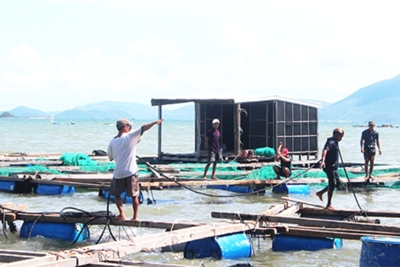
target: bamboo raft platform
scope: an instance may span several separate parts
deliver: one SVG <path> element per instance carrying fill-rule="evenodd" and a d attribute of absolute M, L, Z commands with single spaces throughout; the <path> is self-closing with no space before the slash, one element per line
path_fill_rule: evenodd
<path fill-rule="evenodd" d="M 46 253 L 10 250 L 0 250 L 0 263 L 9 263 L 5 266 L 50 266 L 54 267 L 87 266 L 177 266 L 179 265 L 160 264 L 127 261 L 121 260 L 124 256 L 188 242 L 206 238 L 243 232 L 253 237 L 273 238 L 278 234 L 285 235 L 315 237 L 320 238 L 338 238 L 358 240 L 363 236 L 400 237 L 400 227 L 392 225 L 380 225 L 378 220 L 366 220 L 375 217 L 381 217 L 400 218 L 400 213 L 392 211 L 325 210 L 318 205 L 295 199 L 284 197 L 282 203 L 271 206 L 268 210 L 258 214 L 215 211 L 211 213 L 212 218 L 223 219 L 223 222 L 211 223 L 174 223 L 151 221 L 126 221 L 110 220 L 110 224 L 115 226 L 149 228 L 168 230 L 158 233 L 144 234 L 131 239 L 125 239 L 113 242 L 109 242 L 72 249 Z M 8 222 L 12 222 L 16 220 L 50 222 L 85 223 L 92 225 L 105 225 L 109 218 L 72 217 L 57 214 L 29 213 L 27 205 L 15 205 L 11 203 L 5 203 L 0 205 L 0 216 Z M 342 219 L 323 219 L 335 217 Z M 312 208 L 304 206 L 314 206 Z"/>
<path fill-rule="evenodd" d="M 152 165 L 146 163 L 148 171 L 152 173 L 151 175 L 140 175 L 140 180 L 142 188 L 151 189 L 161 189 L 180 186 L 196 186 L 219 185 L 256 186 L 264 186 L 269 187 L 278 185 L 284 181 L 280 180 L 257 180 L 259 179 L 248 180 L 242 179 L 250 173 L 248 163 L 237 167 L 244 170 L 240 172 L 221 172 L 220 174 L 224 176 L 231 176 L 233 179 L 207 180 L 192 177 L 202 177 L 202 172 L 183 172 L 171 166 L 162 164 Z M 108 188 L 113 177 L 111 172 L 105 173 L 78 172 L 74 173 L 79 167 L 65 167 L 66 172 L 62 174 L 40 173 L 34 171 L 26 172 L 27 171 L 11 174 L 8 176 L 0 176 L 0 181 L 27 181 L 33 183 L 68 185 L 85 188 Z M 373 181 L 365 181 L 363 178 L 351 179 L 351 184 L 357 186 L 378 185 L 382 185 L 388 182 L 398 181 L 400 178 L 400 174 L 396 173 L 394 174 L 388 174 L 375 177 Z M 310 184 L 327 183 L 328 179 L 324 176 L 319 178 L 291 178 L 288 184 L 293 183 L 303 183 Z M 341 183 L 348 183 L 347 178 L 341 178 Z M 18 164 L 15 165 L 22 165 L 26 162 Z"/>
<path fill-rule="evenodd" d="M 304 178 L 292 179 L 288 181 L 282 180 L 223 180 L 211 180 L 180 178 L 173 178 L 167 179 L 163 177 L 158 178 L 150 177 L 140 177 L 140 184 L 142 189 L 153 190 L 160 190 L 170 188 L 175 188 L 184 186 L 189 187 L 193 187 L 222 186 L 240 186 L 260 189 L 262 187 L 268 188 L 285 183 L 289 185 L 292 184 L 315 184 L 328 183 L 328 178 Z M 97 174 L 74 174 L 64 175 L 42 174 L 20 174 L 9 176 L 0 176 L 0 181 L 26 182 L 36 184 L 61 185 L 67 185 L 79 188 L 84 188 L 96 190 L 109 188 L 112 180 L 112 174 L 105 174 L 99 173 Z M 372 181 L 366 181 L 363 178 L 351 179 L 351 185 L 355 187 L 379 186 L 389 182 L 399 181 L 400 175 L 386 175 L 377 177 Z M 347 178 L 340 178 L 342 184 L 348 184 Z"/>

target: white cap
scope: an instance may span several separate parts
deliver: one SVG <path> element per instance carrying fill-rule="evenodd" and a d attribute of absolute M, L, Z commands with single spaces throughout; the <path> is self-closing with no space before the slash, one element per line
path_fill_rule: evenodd
<path fill-rule="evenodd" d="M 218 119 L 214 119 L 212 122 L 212 124 L 218 123 L 219 125 L 220 123 L 220 121 Z"/>

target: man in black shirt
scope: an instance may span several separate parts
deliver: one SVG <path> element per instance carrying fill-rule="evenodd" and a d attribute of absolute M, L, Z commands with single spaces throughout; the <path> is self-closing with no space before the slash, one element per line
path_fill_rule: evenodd
<path fill-rule="evenodd" d="M 334 210 L 331 204 L 333 193 L 335 188 L 339 188 L 340 182 L 339 176 L 337 171 L 339 163 L 339 146 L 338 142 L 342 140 L 344 133 L 343 129 L 339 128 L 334 128 L 332 137 L 328 138 L 324 146 L 321 162 L 321 166 L 328 177 L 329 185 L 324 188 L 316 193 L 320 200 L 323 201 L 322 197 L 324 193 L 328 192 L 328 199 L 326 209 Z"/>
<path fill-rule="evenodd" d="M 361 137 L 360 144 L 361 148 L 361 152 L 364 154 L 365 164 L 364 169 L 365 167 L 365 178 L 368 182 L 370 180 L 368 179 L 373 179 L 372 174 L 374 166 L 374 162 L 376 153 L 376 146 L 378 147 L 379 151 L 379 156 L 382 153 L 380 145 L 379 136 L 378 132 L 374 130 L 375 124 L 373 121 L 370 121 L 368 125 L 369 128 L 363 131 Z M 369 164 L 369 169 L 368 167 Z"/>

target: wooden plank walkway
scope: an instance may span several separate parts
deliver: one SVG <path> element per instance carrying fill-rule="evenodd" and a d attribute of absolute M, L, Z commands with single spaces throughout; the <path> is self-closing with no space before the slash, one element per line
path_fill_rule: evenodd
<path fill-rule="evenodd" d="M 113 266 L 112 262 L 120 264 L 121 258 L 129 254 L 152 250 L 205 238 L 241 232 L 254 236 L 272 237 L 278 234 L 314 237 L 332 237 L 358 240 L 363 236 L 373 236 L 400 237 L 400 227 L 393 225 L 381 225 L 377 223 L 337 220 L 318 218 L 298 217 L 311 215 L 326 216 L 351 216 L 355 214 L 362 215 L 358 210 L 336 210 L 332 211 L 321 208 L 305 208 L 304 205 L 316 205 L 303 201 L 284 197 L 283 202 L 272 206 L 267 210 L 258 214 L 223 212 L 212 212 L 211 216 L 215 218 L 224 219 L 224 222 L 211 224 L 193 223 L 175 223 L 148 221 L 123 221 L 111 220 L 111 225 L 116 225 L 132 227 L 153 228 L 170 230 L 157 233 L 140 235 L 131 240 L 122 240 L 79 248 L 47 253 L 36 253 L 0 250 L 0 262 L 8 262 L 7 266 L 47 266 L 58 267 L 81 266 Z M 30 213 L 25 212 L 26 207 L 20 206 L 21 210 L 13 210 L 18 207 L 10 203 L 1 206 L 0 217 L 5 213 L 14 215 L 9 219 L 16 220 L 58 222 L 100 224 L 107 224 L 107 218 L 64 217 L 57 213 L 52 214 Z M 369 216 L 400 218 L 400 213 L 393 211 L 362 211 Z M 131 261 L 117 266 L 134 265 Z"/>
<path fill-rule="evenodd" d="M 137 253 L 143 251 L 151 251 L 158 248 L 166 246 L 170 246 L 199 239 L 246 231 L 250 229 L 247 225 L 240 223 L 221 223 L 204 225 L 166 232 L 139 236 L 136 236 L 134 240 L 125 240 L 89 246 L 82 248 L 60 251 L 54 253 L 50 253 L 43 257 L 37 257 L 30 259 L 25 259 L 6 264 L 9 267 L 19 267 L 23 265 L 29 266 L 42 267 L 48 266 L 57 267 L 82 266 L 99 263 L 106 259 L 119 259 L 129 254 Z"/>

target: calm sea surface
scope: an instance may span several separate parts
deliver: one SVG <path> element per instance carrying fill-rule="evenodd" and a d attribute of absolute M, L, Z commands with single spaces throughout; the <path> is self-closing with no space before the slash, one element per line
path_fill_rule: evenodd
<path fill-rule="evenodd" d="M 61 121 L 56 125 L 51 124 L 49 120 L 39 119 L 0 119 L 0 153 L 22 152 L 27 153 L 54 153 L 69 152 L 90 153 L 96 149 L 107 150 L 108 141 L 117 133 L 113 121 L 99 121 L 95 120 L 77 121 L 74 126 L 68 121 Z M 153 195 L 144 194 L 145 199 L 154 197 L 156 204 L 149 205 L 145 203 L 140 206 L 139 219 L 172 222 L 219 222 L 219 220 L 211 218 L 211 211 L 241 212 L 259 214 L 271 206 L 281 202 L 280 196 L 267 191 L 263 196 L 233 197 L 229 198 L 204 196 L 182 189 L 153 191 Z M 254 256 L 249 259 L 216 261 L 208 259 L 202 260 L 185 260 L 182 253 L 166 253 L 154 252 L 131 255 L 130 259 L 146 261 L 172 263 L 199 266 L 202 262 L 207 266 L 229 266 L 243 261 L 258 266 L 358 266 L 360 254 L 361 242 L 344 240 L 344 248 L 337 250 L 278 252 L 271 252 L 271 240 L 253 240 Z M 67 207 L 74 207 L 89 211 L 105 211 L 107 202 L 95 192 L 82 190 L 72 195 L 62 196 L 46 196 L 0 193 L 0 203 L 11 202 L 18 204 L 29 204 L 29 211 L 48 212 L 58 212 Z M 162 152 L 176 152 L 185 153 L 194 151 L 194 123 L 190 121 L 165 121 L 162 127 L 163 135 Z M 354 127 L 348 123 L 319 123 L 319 151 L 336 126 L 345 129 L 345 135 L 340 145 L 344 161 L 361 163 L 363 159 L 359 146 L 361 132 L 364 128 Z M 59 250 L 71 248 L 70 244 L 37 237 L 26 240 L 8 233 L 8 239 L 0 233 L 0 248 L 40 251 Z M 357 192 L 358 201 L 364 210 L 394 210 L 398 208 L 392 204 L 398 199 L 399 191 L 391 189 L 375 189 Z M 376 157 L 376 164 L 400 164 L 400 151 L 397 147 L 397 141 L 400 132 L 400 128 L 377 128 L 380 134 L 383 155 Z M 157 127 L 155 126 L 143 136 L 138 148 L 138 156 L 157 155 Z M 333 205 L 337 208 L 358 209 L 353 194 L 341 191 L 334 194 Z M 310 195 L 299 195 L 293 196 L 312 203 L 321 204 L 314 194 L 319 188 L 312 186 Z M 98 228 L 91 228 L 92 239 L 83 244 L 86 245 L 95 243 L 102 229 Z M 204 192 L 221 196 L 235 193 L 215 190 L 198 189 Z M 148 233 L 149 229 L 134 229 L 132 234 Z M 400 224 L 394 219 L 383 219 L 381 223 Z M 125 205 L 128 216 L 132 216 L 131 205 Z M 138 127 L 147 121 L 135 121 L 134 127 Z M 117 213 L 114 203 L 110 207 L 112 212 Z M 160 230 L 149 230 L 154 233 Z"/>

